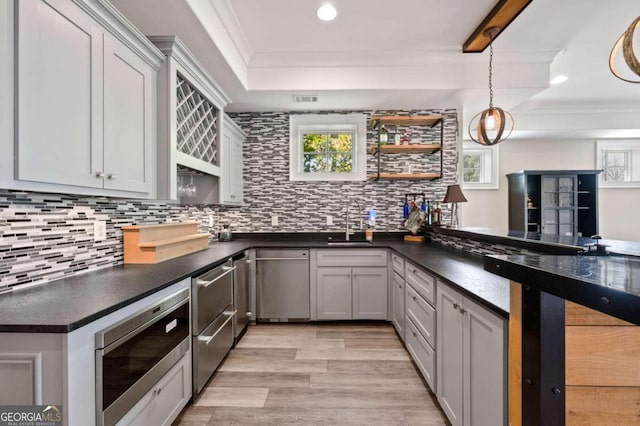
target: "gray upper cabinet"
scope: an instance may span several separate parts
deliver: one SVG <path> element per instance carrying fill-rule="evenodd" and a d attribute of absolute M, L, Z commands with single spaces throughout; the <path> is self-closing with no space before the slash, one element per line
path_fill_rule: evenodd
<path fill-rule="evenodd" d="M 507 424 L 506 383 L 506 365 L 505 320 L 488 311 L 441 282 L 437 283 L 437 310 L 438 314 L 437 329 L 437 398 L 453 426 L 491 426 Z"/>
<path fill-rule="evenodd" d="M 156 72 L 163 58 L 160 52 L 107 3 L 87 0 L 15 1 L 16 73 L 16 119 L 14 155 L 17 159 L 12 181 L 2 183 L 9 188 L 148 198 L 154 195 L 153 147 L 155 140 L 155 106 Z"/>
<path fill-rule="evenodd" d="M 17 148 L 17 178 L 22 180 L 99 188 L 103 187 L 103 180 L 95 175 L 102 169 L 102 113 L 103 109 L 102 74 L 103 67 L 102 44 L 103 33 L 93 20 L 70 1 L 16 1 L 17 57 Z"/>
<path fill-rule="evenodd" d="M 232 101 L 213 77 L 188 48 L 176 35 L 148 37 L 166 58 L 158 74 L 158 151 L 157 160 L 158 198 L 177 200 L 185 196 L 178 193 L 178 171 L 193 178 L 197 187 L 196 198 L 180 201 L 192 204 L 205 204 L 220 203 L 220 185 L 224 180 L 223 167 L 231 158 L 225 158 L 224 140 L 226 137 L 224 108 Z"/>
<path fill-rule="evenodd" d="M 223 127 L 222 152 L 222 172 L 220 190 L 220 199 L 223 204 L 241 204 L 243 200 L 243 146 L 245 135 L 241 129 L 232 119 L 225 115 Z"/>
<path fill-rule="evenodd" d="M 153 188 L 153 144 L 155 107 L 153 102 L 154 84 L 154 71 L 122 43 L 105 34 L 104 45 L 104 144 L 103 174 L 105 174 L 104 187 L 109 189 L 150 193 Z"/>

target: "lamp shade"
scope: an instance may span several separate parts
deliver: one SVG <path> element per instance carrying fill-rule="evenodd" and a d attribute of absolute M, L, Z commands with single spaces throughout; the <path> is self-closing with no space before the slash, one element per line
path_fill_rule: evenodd
<path fill-rule="evenodd" d="M 460 186 L 457 184 L 447 186 L 447 191 L 443 203 L 447 203 L 468 202 L 461 190 Z"/>

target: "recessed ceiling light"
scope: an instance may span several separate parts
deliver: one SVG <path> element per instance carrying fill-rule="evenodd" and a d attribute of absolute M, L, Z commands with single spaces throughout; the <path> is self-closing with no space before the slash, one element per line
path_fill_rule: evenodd
<path fill-rule="evenodd" d="M 325 4 L 322 6 L 317 10 L 317 14 L 318 18 L 324 21 L 330 21 L 336 18 L 337 14 L 337 9 L 336 11 L 335 7 L 330 4 Z"/>
<path fill-rule="evenodd" d="M 565 75 L 556 75 L 550 82 L 550 84 L 555 85 L 563 83 L 568 80 L 568 77 Z"/>

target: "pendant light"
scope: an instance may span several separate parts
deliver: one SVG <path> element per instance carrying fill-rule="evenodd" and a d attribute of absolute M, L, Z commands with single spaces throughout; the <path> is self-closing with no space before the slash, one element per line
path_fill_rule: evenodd
<path fill-rule="evenodd" d="M 489 74 L 489 90 L 490 96 L 489 107 L 476 115 L 469 124 L 468 132 L 471 139 L 475 142 L 482 145 L 494 145 L 503 141 L 508 138 L 513 130 L 514 124 L 513 117 L 506 111 L 501 108 L 493 106 L 492 64 L 493 60 L 493 48 L 492 43 L 494 38 L 500 31 L 498 27 L 491 27 L 484 31 L 484 36 L 490 39 L 489 47 L 490 49 Z"/>
<path fill-rule="evenodd" d="M 634 32 L 640 25 L 640 17 L 637 17 L 620 37 L 615 44 L 611 52 L 609 59 L 609 67 L 614 76 L 624 81 L 632 83 L 640 83 L 640 79 L 634 80 L 621 76 L 617 71 L 615 67 L 615 59 L 621 47 L 622 47 L 624 60 L 626 64 L 633 73 L 639 77 L 640 77 L 640 61 L 636 56 L 633 47 Z"/>

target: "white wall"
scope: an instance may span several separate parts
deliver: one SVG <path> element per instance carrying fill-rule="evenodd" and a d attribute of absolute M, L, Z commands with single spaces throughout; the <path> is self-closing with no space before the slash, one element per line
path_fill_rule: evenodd
<path fill-rule="evenodd" d="M 496 190 L 463 190 L 469 202 L 460 204 L 461 218 L 460 223 L 464 226 L 487 227 L 506 231 L 508 227 L 508 191 L 506 174 L 521 170 L 554 170 L 577 169 L 595 169 L 596 161 L 596 153 L 595 140 L 579 140 L 557 139 L 533 140 L 515 139 L 500 143 L 499 174 L 500 189 Z M 640 241 L 640 223 L 635 219 L 640 211 L 640 188 L 624 189 L 600 188 L 599 193 L 599 231 L 603 238 L 636 241 Z"/>

